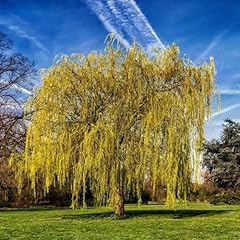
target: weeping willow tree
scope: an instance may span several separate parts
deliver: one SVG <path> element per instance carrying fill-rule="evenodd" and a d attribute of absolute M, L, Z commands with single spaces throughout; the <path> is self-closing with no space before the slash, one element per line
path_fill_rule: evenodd
<path fill-rule="evenodd" d="M 86 56 L 79 54 L 64 56 L 43 73 L 41 87 L 29 101 L 26 107 L 26 111 L 34 111 L 27 133 L 26 148 L 22 160 L 12 157 L 11 163 L 15 168 L 20 189 L 26 175 L 29 179 L 34 190 L 40 178 L 47 193 L 50 186 L 57 184 L 61 186 L 71 185 L 73 205 L 77 204 L 81 194 L 84 206 L 86 188 L 88 183 L 94 196 L 95 203 L 99 205 L 106 204 L 115 207 L 115 213 L 120 217 L 124 212 L 124 199 L 131 192 L 136 192 L 140 203 L 143 184 L 146 177 L 150 178 L 154 192 L 159 179 L 167 185 L 167 207 L 174 207 L 177 198 L 186 198 L 193 173 L 198 165 L 199 153 L 203 139 L 203 131 L 205 119 L 210 117 L 213 93 L 215 88 L 215 72 L 213 59 L 199 66 L 194 65 L 189 59 L 182 58 L 176 45 L 155 53 L 154 57 L 149 57 L 140 46 L 134 44 L 126 51 L 109 42 L 104 50 L 100 53 L 92 52 Z"/>

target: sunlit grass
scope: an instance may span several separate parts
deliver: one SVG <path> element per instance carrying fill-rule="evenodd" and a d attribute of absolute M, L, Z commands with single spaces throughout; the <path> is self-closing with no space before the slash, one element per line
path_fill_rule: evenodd
<path fill-rule="evenodd" d="M 229 239 L 240 239 L 240 206 L 230 206 L 224 205 L 218 206 L 214 206 L 207 204 L 191 204 L 190 206 L 178 208 L 176 211 L 167 210 L 164 206 L 156 205 L 147 205 L 140 208 L 129 204 L 126 208 L 128 217 L 122 220 L 117 220 L 112 217 L 112 209 L 108 208 L 90 208 L 84 211 L 80 210 L 45 208 L 19 209 L 0 209 L 0 239 L 52 239 L 133 239 Z"/>

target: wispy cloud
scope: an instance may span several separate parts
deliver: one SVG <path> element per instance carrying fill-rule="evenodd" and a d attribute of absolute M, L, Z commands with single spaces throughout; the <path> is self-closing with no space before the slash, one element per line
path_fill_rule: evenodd
<path fill-rule="evenodd" d="M 232 89 L 222 89 L 221 91 L 220 89 L 220 94 L 227 95 L 240 95 L 240 89 L 236 90 Z"/>
<path fill-rule="evenodd" d="M 209 53 L 216 47 L 224 35 L 225 35 L 226 31 L 222 32 L 214 37 L 210 43 L 206 48 L 194 61 L 196 63 L 198 63 L 202 61 L 207 57 L 208 57 Z"/>
<path fill-rule="evenodd" d="M 154 47 L 161 49 L 165 48 L 164 45 L 156 34 L 148 20 L 139 8 L 134 0 L 87 0 L 87 3 L 92 10 L 98 17 L 109 32 L 113 32 L 122 44 L 126 47 L 130 46 L 129 42 L 131 42 L 134 40 L 141 44 L 145 50 L 149 52 Z"/>
<path fill-rule="evenodd" d="M 23 26 L 20 26 L 21 22 L 20 20 L 18 24 L 16 22 L 9 18 L 9 19 L 0 18 L 0 25 L 2 25 L 9 29 L 9 30 L 14 32 L 17 35 L 22 38 L 24 38 L 31 42 L 32 44 L 41 50 L 47 53 L 49 53 L 49 51 L 45 45 L 35 36 L 32 34 L 28 32 L 30 31 L 25 30 Z"/>
<path fill-rule="evenodd" d="M 240 79 L 240 73 L 237 73 L 232 76 L 234 80 L 235 79 Z"/>
<path fill-rule="evenodd" d="M 238 104 L 234 104 L 227 107 L 218 112 L 216 112 L 212 114 L 212 118 L 213 118 L 224 113 L 226 113 L 238 108 L 240 108 L 240 103 L 236 103 Z"/>
<path fill-rule="evenodd" d="M 223 123 L 223 120 L 214 120 L 210 119 L 212 120 L 208 121 L 206 127 L 222 127 Z"/>

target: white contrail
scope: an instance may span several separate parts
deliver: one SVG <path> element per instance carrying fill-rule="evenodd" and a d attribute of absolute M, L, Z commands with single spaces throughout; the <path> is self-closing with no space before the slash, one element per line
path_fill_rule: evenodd
<path fill-rule="evenodd" d="M 124 37 L 124 35 L 121 29 L 117 29 L 115 28 L 116 24 L 115 25 L 114 20 L 111 16 L 111 12 L 104 2 L 105 1 L 99 0 L 87 0 L 87 3 L 88 5 L 95 14 L 96 14 L 99 19 L 103 24 L 107 31 L 111 33 L 114 33 L 115 35 L 122 44 L 127 48 L 129 48 L 130 44 L 129 43 Z"/>
<path fill-rule="evenodd" d="M 220 94 L 227 95 L 240 95 L 240 90 L 228 89 L 222 89 L 221 91 L 220 89 Z"/>
<path fill-rule="evenodd" d="M 237 73 L 233 75 L 232 78 L 235 79 L 240 79 L 240 73 Z"/>
<path fill-rule="evenodd" d="M 32 92 L 23 87 L 19 86 L 18 86 L 14 84 L 13 87 L 21 92 L 22 92 L 28 95 L 32 95 Z"/>
<path fill-rule="evenodd" d="M 240 108 L 240 103 L 236 103 L 238 104 L 234 104 L 227 107 L 218 112 L 216 112 L 212 114 L 212 118 L 222 114 L 225 113 L 229 112 L 235 109 Z"/>
<path fill-rule="evenodd" d="M 224 35 L 225 35 L 226 31 L 224 31 L 215 36 L 207 47 L 193 62 L 198 63 L 202 61 L 207 57 L 208 57 L 209 53 L 216 47 Z"/>
<path fill-rule="evenodd" d="M 212 49 L 216 46 L 218 41 L 215 39 L 213 39 L 213 40 L 208 46 L 201 54 L 198 58 L 194 60 L 195 63 L 199 63 L 201 61 L 205 59 L 203 58 L 206 58 Z"/>
<path fill-rule="evenodd" d="M 29 34 L 19 27 L 19 26 L 11 24 L 7 24 L 6 26 L 9 30 L 13 31 L 21 37 L 26 39 L 30 41 L 34 45 L 43 51 L 49 53 L 49 50 L 34 36 Z"/>
<path fill-rule="evenodd" d="M 49 51 L 45 45 L 41 42 L 40 41 L 37 37 L 32 34 L 28 33 L 28 30 L 24 29 L 24 27 L 20 26 L 19 22 L 21 22 L 21 20 L 20 18 L 16 18 L 20 21 L 18 22 L 15 21 L 17 20 L 12 20 L 11 18 L 7 19 L 1 17 L 0 20 L 0 25 L 2 25 L 9 29 L 11 31 L 12 31 L 20 37 L 23 38 L 27 39 L 29 41 L 38 48 L 43 51 L 47 53 L 49 53 Z"/>
<path fill-rule="evenodd" d="M 142 45 L 144 49 L 148 52 L 154 47 L 160 49 L 164 49 L 165 47 L 155 32 L 147 19 L 139 8 L 134 0 L 87 0 L 87 4 L 98 17 L 104 25 L 109 32 L 113 32 L 122 44 L 129 48 L 130 44 L 128 43 L 134 40 Z"/>
<path fill-rule="evenodd" d="M 122 36 L 120 32 L 119 34 L 119 30 L 118 32 L 114 27 L 103 14 L 99 14 L 98 16 L 100 20 L 101 20 L 105 27 L 110 33 L 114 33 L 118 40 L 127 48 L 131 47 L 130 46 L 129 42 L 125 39 Z"/>
<path fill-rule="evenodd" d="M 136 17 L 139 17 L 134 19 L 136 24 L 135 26 L 139 28 L 138 29 L 140 32 L 141 30 L 144 31 L 144 35 L 147 37 L 152 38 L 153 36 L 153 41 L 155 42 L 156 46 L 158 46 L 163 49 L 165 48 L 164 44 L 161 41 L 145 16 L 139 8 L 134 0 L 129 0 L 130 4 L 131 2 L 134 7 L 134 9 L 136 13 Z M 129 2 L 127 0 L 123 1 L 125 2 Z M 131 8 L 129 8 L 129 11 L 131 11 Z M 132 13 L 134 14 L 134 12 L 132 9 Z"/>

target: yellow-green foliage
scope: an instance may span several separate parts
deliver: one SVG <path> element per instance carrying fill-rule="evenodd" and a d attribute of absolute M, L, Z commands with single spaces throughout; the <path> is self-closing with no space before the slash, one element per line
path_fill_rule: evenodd
<path fill-rule="evenodd" d="M 84 192 L 88 180 L 97 204 L 112 204 L 120 194 L 127 195 L 130 190 L 136 191 L 139 197 L 146 176 L 152 180 L 154 189 L 160 178 L 167 185 L 167 206 L 174 206 L 176 197 L 186 197 L 193 170 L 198 164 L 198 153 L 203 141 L 203 131 L 205 119 L 211 115 L 212 96 L 215 84 L 215 72 L 213 59 L 207 64 L 196 66 L 190 61 L 180 57 L 179 49 L 174 45 L 161 52 L 156 52 L 155 57 L 149 57 L 140 47 L 135 44 L 128 50 L 124 51 L 119 47 L 113 47 L 110 42 L 102 53 L 93 52 L 86 56 L 79 54 L 64 56 L 44 73 L 42 77 L 42 85 L 33 97 L 28 102 L 26 111 L 34 111 L 27 133 L 26 147 L 23 159 L 14 163 L 14 156 L 11 163 L 15 166 L 20 185 L 26 175 L 29 179 L 34 190 L 39 178 L 43 181 L 44 188 L 47 192 L 49 187 L 57 182 L 62 186 L 72 184 L 73 200 L 77 200 L 80 193 Z"/>

